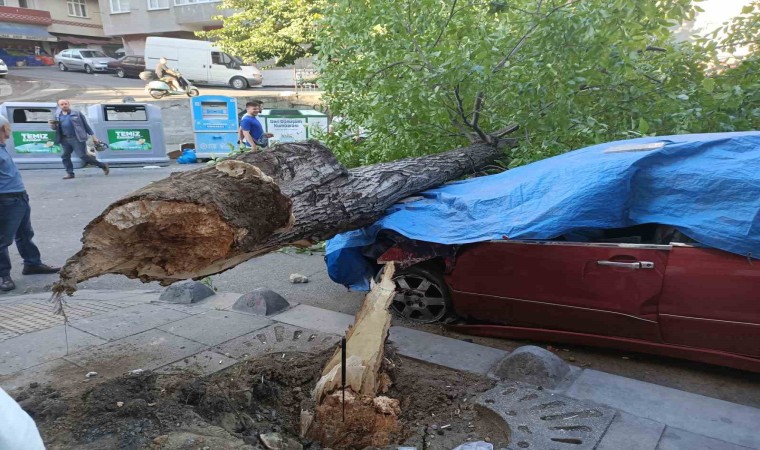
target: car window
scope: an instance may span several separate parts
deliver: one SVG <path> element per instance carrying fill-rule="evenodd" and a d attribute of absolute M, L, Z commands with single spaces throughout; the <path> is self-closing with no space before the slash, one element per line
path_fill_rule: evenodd
<path fill-rule="evenodd" d="M 99 51 L 90 50 L 80 51 L 81 56 L 85 58 L 92 58 L 105 57 L 107 56 L 103 53 Z"/>
<path fill-rule="evenodd" d="M 143 57 L 139 57 L 138 59 L 137 57 L 137 64 L 141 65 L 145 64 L 144 58 Z"/>
<path fill-rule="evenodd" d="M 70 51 L 63 51 L 61 54 L 62 57 L 70 57 L 71 53 Z"/>
<path fill-rule="evenodd" d="M 130 64 L 134 64 L 135 60 L 135 58 L 133 57 L 128 57 L 124 58 L 124 63 Z"/>
<path fill-rule="evenodd" d="M 71 56 L 71 58 L 76 59 L 82 59 L 82 56 L 78 53 L 72 53 Z"/>
<path fill-rule="evenodd" d="M 212 57 L 212 63 L 215 64 L 222 64 L 221 57 L 221 53 L 219 52 L 213 52 L 211 53 Z"/>

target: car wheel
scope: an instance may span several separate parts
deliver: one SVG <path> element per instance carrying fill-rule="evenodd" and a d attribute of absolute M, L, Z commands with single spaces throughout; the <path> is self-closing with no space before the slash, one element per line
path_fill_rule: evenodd
<path fill-rule="evenodd" d="M 126 75 L 123 69 L 122 70 L 121 68 L 117 70 L 116 75 L 120 78 L 125 78 Z"/>
<path fill-rule="evenodd" d="M 396 284 L 397 292 L 391 304 L 391 311 L 400 317 L 416 323 L 431 323 L 439 321 L 453 314 L 450 292 L 444 281 L 443 277 L 439 272 L 428 266 L 413 266 L 395 274 L 393 280 Z"/>
<path fill-rule="evenodd" d="M 91 66 L 86 64 L 84 67 L 85 72 L 88 74 L 92 74 L 93 72 Z"/>
<path fill-rule="evenodd" d="M 230 85 L 234 88 L 240 90 L 245 89 L 248 87 L 248 83 L 246 79 L 238 76 L 231 78 Z"/>
<path fill-rule="evenodd" d="M 60 72 L 61 71 L 66 71 L 69 69 L 64 65 L 65 64 L 61 62 L 58 64 Z"/>

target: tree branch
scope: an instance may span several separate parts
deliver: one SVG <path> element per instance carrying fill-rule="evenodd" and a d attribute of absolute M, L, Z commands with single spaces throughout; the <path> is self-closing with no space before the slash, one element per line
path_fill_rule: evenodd
<path fill-rule="evenodd" d="M 435 41 L 431 47 L 431 48 L 435 48 L 439 43 L 446 29 L 453 18 L 455 13 L 455 9 L 457 4 L 457 0 L 453 0 L 450 12 L 448 17 L 446 21 L 441 29 L 439 34 Z"/>

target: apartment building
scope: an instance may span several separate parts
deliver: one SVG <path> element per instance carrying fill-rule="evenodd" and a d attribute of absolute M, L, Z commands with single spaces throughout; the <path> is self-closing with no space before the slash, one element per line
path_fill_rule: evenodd
<path fill-rule="evenodd" d="M 52 55 L 65 48 L 80 47 L 96 48 L 112 53 L 122 46 L 120 40 L 107 37 L 103 30 L 101 9 L 97 0 L 0 0 L 0 49 L 9 54 Z"/>
<path fill-rule="evenodd" d="M 107 36 L 120 37 L 123 41 L 126 54 L 144 54 L 145 39 L 149 36 L 159 36 L 194 39 L 194 32 L 217 28 L 222 25 L 221 21 L 216 21 L 211 18 L 226 13 L 218 10 L 219 0 L 99 0 L 104 31 Z"/>

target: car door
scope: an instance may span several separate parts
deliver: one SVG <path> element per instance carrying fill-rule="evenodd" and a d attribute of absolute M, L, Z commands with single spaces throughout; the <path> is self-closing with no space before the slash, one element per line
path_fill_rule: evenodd
<path fill-rule="evenodd" d="M 71 68 L 79 70 L 83 70 L 84 68 L 84 61 L 82 57 L 78 51 L 72 51 L 70 60 L 70 64 Z"/>
<path fill-rule="evenodd" d="M 226 85 L 231 78 L 232 69 L 227 66 L 233 61 L 226 53 L 217 51 L 211 51 L 211 63 L 209 73 L 209 83 L 215 84 Z"/>
<path fill-rule="evenodd" d="M 682 245 L 674 245 L 666 272 L 659 313 L 662 332 L 665 341 L 674 344 L 713 349 L 760 357 L 760 261 L 714 249 Z"/>
<path fill-rule="evenodd" d="M 137 57 L 125 57 L 122 63 L 122 67 L 124 71 L 126 76 L 132 77 L 137 76 L 135 66 L 136 68 L 136 63 Z"/>
<path fill-rule="evenodd" d="M 141 72 L 145 71 L 145 62 L 144 57 L 137 57 L 133 68 L 133 75 L 131 76 L 138 77 Z"/>
<path fill-rule="evenodd" d="M 630 244 L 604 244 L 540 241 L 504 241 L 487 242 L 464 247 L 457 255 L 454 268 L 447 278 L 454 300 L 454 307 L 458 314 L 488 322 L 546 328 L 657 341 L 661 340 L 658 323 L 658 302 L 668 257 L 669 246 Z"/>

